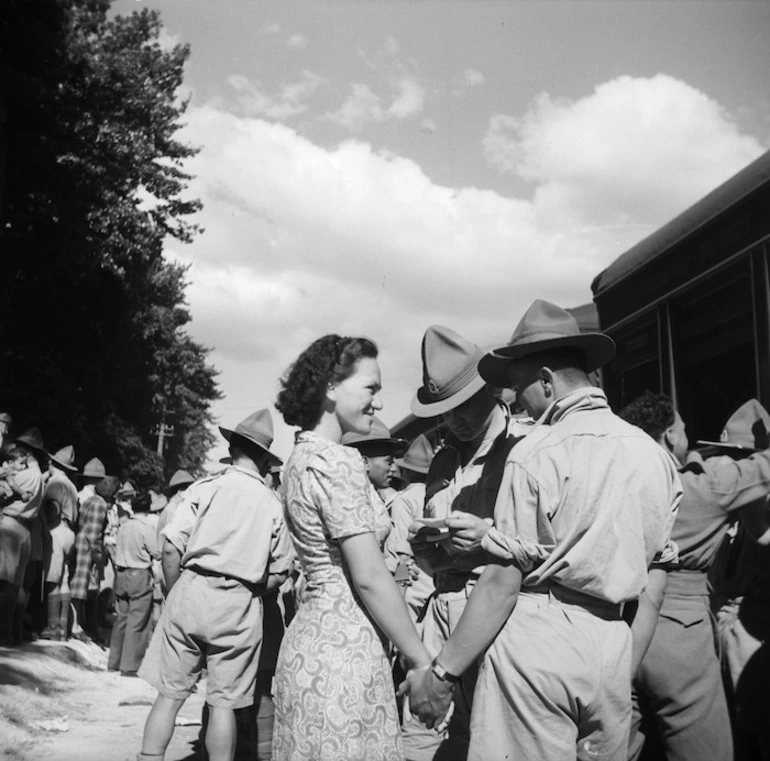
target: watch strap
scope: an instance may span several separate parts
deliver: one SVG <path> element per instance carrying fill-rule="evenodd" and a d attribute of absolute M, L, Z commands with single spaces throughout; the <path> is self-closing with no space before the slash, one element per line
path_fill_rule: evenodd
<path fill-rule="evenodd" d="M 460 682 L 460 677 L 449 672 L 436 661 L 438 660 L 434 660 L 431 665 L 431 671 L 436 678 L 442 681 L 454 684 Z"/>

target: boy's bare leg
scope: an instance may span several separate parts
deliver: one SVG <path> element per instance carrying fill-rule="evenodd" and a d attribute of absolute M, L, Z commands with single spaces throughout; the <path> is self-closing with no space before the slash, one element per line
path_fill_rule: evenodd
<path fill-rule="evenodd" d="M 149 714 L 145 724 L 142 747 L 142 756 L 156 756 L 161 759 L 165 753 L 167 747 L 173 735 L 176 717 L 185 700 L 181 699 L 173 699 L 159 694 Z"/>
<path fill-rule="evenodd" d="M 236 739 L 236 726 L 235 713 L 233 709 L 210 706 L 209 721 L 205 741 L 210 761 L 233 761 L 235 753 Z"/>

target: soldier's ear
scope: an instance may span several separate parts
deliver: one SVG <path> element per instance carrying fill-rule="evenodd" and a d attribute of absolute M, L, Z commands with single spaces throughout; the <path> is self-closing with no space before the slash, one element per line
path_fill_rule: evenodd
<path fill-rule="evenodd" d="M 549 367 L 542 367 L 538 372 L 538 377 L 543 387 L 544 394 L 547 399 L 551 397 L 553 390 L 554 373 Z"/>

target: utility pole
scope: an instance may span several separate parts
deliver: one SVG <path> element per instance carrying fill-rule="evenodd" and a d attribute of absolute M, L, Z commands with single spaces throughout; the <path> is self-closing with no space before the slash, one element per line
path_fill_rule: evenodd
<path fill-rule="evenodd" d="M 164 414 L 159 425 L 155 426 L 153 433 L 157 435 L 157 445 L 156 452 L 162 457 L 164 453 L 165 441 L 168 438 L 174 435 L 174 426 L 165 424 L 165 414 Z"/>

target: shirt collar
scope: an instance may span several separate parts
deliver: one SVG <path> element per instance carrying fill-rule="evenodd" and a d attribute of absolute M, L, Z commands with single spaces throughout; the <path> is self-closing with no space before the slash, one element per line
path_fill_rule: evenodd
<path fill-rule="evenodd" d="M 538 425 L 551 425 L 555 424 L 565 417 L 575 412 L 583 410 L 609 409 L 607 399 L 603 390 L 596 387 L 582 387 L 571 392 L 554 401 L 546 410 L 537 422 Z"/>
<path fill-rule="evenodd" d="M 254 471 L 235 465 L 230 465 L 225 472 L 234 471 L 240 473 L 245 474 L 258 480 L 266 485 L 263 477 L 258 473 Z"/>

